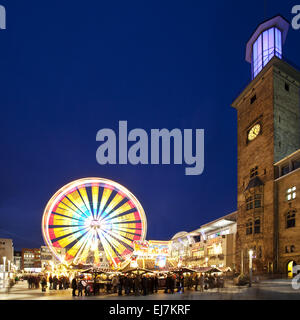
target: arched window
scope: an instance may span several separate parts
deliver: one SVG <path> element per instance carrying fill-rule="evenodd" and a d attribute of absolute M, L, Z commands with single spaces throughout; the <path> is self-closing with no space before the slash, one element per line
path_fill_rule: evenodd
<path fill-rule="evenodd" d="M 254 224 L 254 233 L 256 234 L 260 233 L 260 227 L 261 223 L 260 222 L 260 218 L 256 218 L 258 219 L 255 219 Z"/>
<path fill-rule="evenodd" d="M 246 235 L 248 235 L 252 234 L 252 228 L 253 224 L 252 221 L 248 221 L 246 224 Z"/>
<path fill-rule="evenodd" d="M 295 210 L 291 210 L 293 211 L 289 211 L 286 216 L 286 228 L 290 228 L 295 227 Z"/>

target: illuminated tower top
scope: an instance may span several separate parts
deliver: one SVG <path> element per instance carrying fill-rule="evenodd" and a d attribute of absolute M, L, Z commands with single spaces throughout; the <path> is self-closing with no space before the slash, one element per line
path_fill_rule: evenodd
<path fill-rule="evenodd" d="M 253 80 L 275 55 L 282 60 L 282 47 L 285 41 L 288 32 L 289 26 L 289 22 L 279 15 L 260 24 L 256 29 L 247 43 L 246 48 L 246 61 L 251 63 L 251 70 L 252 78 Z"/>

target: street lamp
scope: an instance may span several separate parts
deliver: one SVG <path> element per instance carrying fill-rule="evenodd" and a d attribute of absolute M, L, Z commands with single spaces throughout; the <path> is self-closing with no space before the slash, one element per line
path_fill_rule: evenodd
<path fill-rule="evenodd" d="M 205 258 L 206 263 L 206 267 L 208 267 L 208 257 Z"/>
<path fill-rule="evenodd" d="M 5 288 L 5 275 L 6 261 L 6 256 L 4 256 L 3 259 L 3 288 Z"/>
<path fill-rule="evenodd" d="M 249 251 L 249 287 L 253 286 L 252 285 L 252 265 L 253 251 L 251 248 Z"/>

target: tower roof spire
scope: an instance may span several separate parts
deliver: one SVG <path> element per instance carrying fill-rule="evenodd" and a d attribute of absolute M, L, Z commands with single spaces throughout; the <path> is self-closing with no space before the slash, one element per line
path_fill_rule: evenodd
<path fill-rule="evenodd" d="M 278 15 L 260 24 L 256 29 L 247 43 L 246 48 L 246 61 L 251 63 L 251 68 L 252 80 L 258 75 L 274 56 L 282 60 L 282 47 L 285 41 L 289 27 L 288 21 L 282 17 L 283 16 Z"/>

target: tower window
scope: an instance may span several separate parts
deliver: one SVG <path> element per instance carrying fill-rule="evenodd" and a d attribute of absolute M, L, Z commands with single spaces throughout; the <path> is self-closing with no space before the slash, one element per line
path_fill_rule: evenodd
<path fill-rule="evenodd" d="M 246 235 L 248 235 L 252 234 L 252 224 L 253 226 L 252 221 L 248 221 L 246 224 Z"/>
<path fill-rule="evenodd" d="M 295 210 L 291 211 L 289 211 L 286 216 L 286 228 L 290 228 L 295 227 Z"/>
<path fill-rule="evenodd" d="M 258 175 L 258 166 L 255 167 L 250 170 L 250 179 Z"/>
<path fill-rule="evenodd" d="M 259 246 L 258 251 L 258 258 L 262 258 L 262 248 L 263 247 Z"/>
<path fill-rule="evenodd" d="M 291 253 L 295 251 L 295 246 L 293 245 L 291 245 L 290 250 Z"/>
<path fill-rule="evenodd" d="M 292 187 L 288 189 L 287 188 L 286 195 L 286 199 L 287 201 L 294 200 L 296 197 L 296 186 L 294 186 Z"/>
<path fill-rule="evenodd" d="M 256 208 L 260 208 L 261 206 L 261 194 L 256 194 L 254 197 L 254 207 Z"/>
<path fill-rule="evenodd" d="M 261 203 L 262 195 L 260 194 L 256 194 L 253 196 L 251 196 L 246 199 L 246 209 L 247 211 L 252 209 L 255 208 L 260 208 L 262 206 Z"/>
<path fill-rule="evenodd" d="M 275 27 L 269 29 L 264 31 L 257 39 L 253 44 L 252 51 L 252 74 L 253 80 L 258 74 L 267 64 L 274 56 L 276 56 L 281 59 L 282 57 L 282 35 L 280 30 Z"/>
<path fill-rule="evenodd" d="M 256 95 L 254 95 L 250 100 L 250 104 L 253 104 L 254 103 L 256 99 Z"/>
<path fill-rule="evenodd" d="M 289 84 L 285 82 L 285 90 L 289 92 L 290 86 L 289 88 Z"/>
<path fill-rule="evenodd" d="M 255 220 L 254 225 L 254 232 L 255 234 L 259 234 L 260 232 L 260 219 L 259 218 Z"/>
<path fill-rule="evenodd" d="M 285 246 L 285 253 L 289 253 L 289 246 Z"/>
<path fill-rule="evenodd" d="M 289 173 L 289 165 L 286 165 L 282 167 L 281 170 L 281 175 L 285 175 L 285 174 Z"/>
<path fill-rule="evenodd" d="M 246 200 L 246 210 L 249 210 L 253 209 L 253 197 L 248 197 Z"/>
<path fill-rule="evenodd" d="M 292 164 L 293 170 L 300 168 L 300 159 L 299 159 L 292 161 Z"/>

